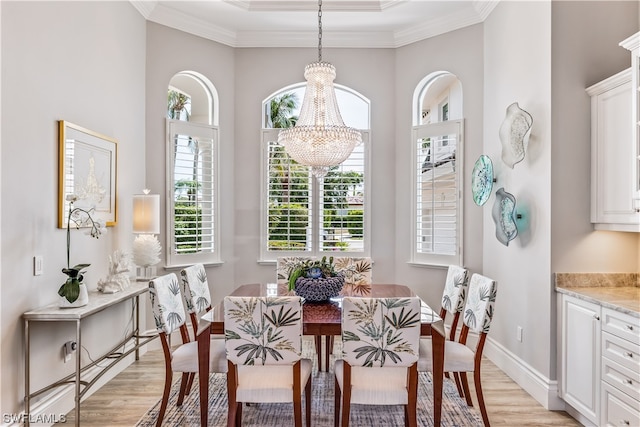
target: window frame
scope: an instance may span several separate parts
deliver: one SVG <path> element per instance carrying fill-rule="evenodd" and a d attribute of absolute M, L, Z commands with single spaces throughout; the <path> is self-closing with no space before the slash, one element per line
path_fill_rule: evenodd
<path fill-rule="evenodd" d="M 199 123 L 177 120 L 166 118 L 166 162 L 167 178 L 166 205 L 165 209 L 166 215 L 166 237 L 165 241 L 166 263 L 166 268 L 177 268 L 200 263 L 207 265 L 222 264 L 220 250 L 220 177 L 219 157 L 220 153 L 219 144 L 219 130 L 217 126 Z M 175 219 L 174 215 L 175 181 L 174 173 L 175 163 L 174 144 L 173 137 L 175 133 L 183 135 L 189 135 L 204 138 L 210 138 L 212 142 L 211 149 L 211 165 L 212 193 L 212 212 L 213 220 L 210 225 L 213 241 L 212 252 L 181 254 L 175 253 L 174 237 Z"/>

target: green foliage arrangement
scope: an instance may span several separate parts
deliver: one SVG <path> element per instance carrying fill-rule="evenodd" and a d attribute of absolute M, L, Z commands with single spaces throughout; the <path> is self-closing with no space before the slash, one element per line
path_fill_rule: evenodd
<path fill-rule="evenodd" d="M 288 288 L 290 291 L 295 290 L 296 280 L 301 277 L 316 278 L 325 277 L 323 278 L 335 277 L 338 275 L 333 264 L 333 257 L 329 257 L 328 262 L 326 255 L 320 260 L 308 260 L 303 262 L 298 266 L 292 269 L 289 275 L 289 283 Z"/>

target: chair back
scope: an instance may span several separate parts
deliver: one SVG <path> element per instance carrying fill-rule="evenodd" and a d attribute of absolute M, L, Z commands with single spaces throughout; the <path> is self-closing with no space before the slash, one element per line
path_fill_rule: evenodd
<path fill-rule="evenodd" d="M 421 308 L 420 299 L 416 297 L 408 298 L 372 298 L 344 297 L 342 303 L 342 322 L 343 360 L 352 366 L 373 367 L 391 366 L 396 367 L 408 367 L 417 362 L 419 353 L 420 330 L 421 322 Z"/>
<path fill-rule="evenodd" d="M 479 274 L 472 274 L 469 285 L 468 294 L 464 310 L 463 321 L 466 326 L 472 331 L 478 333 L 488 333 L 494 312 L 494 307 L 497 288 L 496 281 Z"/>
<path fill-rule="evenodd" d="M 168 335 L 179 329 L 185 324 L 186 316 L 182 296 L 178 279 L 174 272 L 166 275 L 155 278 L 149 282 L 149 291 L 155 323 L 157 330 Z"/>
<path fill-rule="evenodd" d="M 370 257 L 334 257 L 334 267 L 336 271 L 343 273 L 345 280 L 344 286 L 341 294 L 348 296 L 358 295 L 367 296 L 371 294 L 372 274 L 372 265 Z"/>
<path fill-rule="evenodd" d="M 466 295 L 466 290 L 468 283 L 468 270 L 462 267 L 454 265 L 450 265 L 447 274 L 441 303 L 441 307 L 448 312 L 453 314 L 461 312 L 464 308 Z"/>
<path fill-rule="evenodd" d="M 237 365 L 291 365 L 301 359 L 302 351 L 302 305 L 301 298 L 297 296 L 265 297 L 228 297 L 224 299 L 225 346 L 228 360 Z"/>
<path fill-rule="evenodd" d="M 313 260 L 315 257 L 277 257 L 277 263 L 276 268 L 277 278 L 276 278 L 278 285 L 283 286 L 288 286 L 288 282 L 290 273 L 293 269 L 301 265 L 307 261 Z"/>
<path fill-rule="evenodd" d="M 181 277 L 186 308 L 189 313 L 197 314 L 208 310 L 211 306 L 211 296 L 208 284 L 205 268 L 202 264 L 196 264 L 181 270 Z"/>

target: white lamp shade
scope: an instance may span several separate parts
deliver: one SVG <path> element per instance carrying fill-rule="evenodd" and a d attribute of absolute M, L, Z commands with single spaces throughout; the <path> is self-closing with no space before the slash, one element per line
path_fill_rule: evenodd
<path fill-rule="evenodd" d="M 133 233 L 142 234 L 160 234 L 160 196 L 157 194 L 140 194 L 133 196 Z"/>

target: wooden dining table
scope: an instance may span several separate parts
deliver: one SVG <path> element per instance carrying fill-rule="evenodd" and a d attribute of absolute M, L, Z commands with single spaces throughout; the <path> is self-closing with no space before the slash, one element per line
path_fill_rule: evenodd
<path fill-rule="evenodd" d="M 220 303 L 200 319 L 197 336 L 198 347 L 199 381 L 201 419 L 201 426 L 207 427 L 208 422 L 209 364 L 210 340 L 210 334 L 224 334 L 224 314 L 223 303 Z M 421 317 L 421 336 L 432 336 L 433 356 L 433 378 L 434 426 L 440 426 L 442 401 L 445 336 L 444 322 L 426 303 L 422 302 Z M 303 334 L 316 337 L 341 335 L 341 307 L 340 298 L 317 303 L 305 302 L 303 306 Z M 271 296 L 292 295 L 284 286 L 273 283 L 261 284 L 246 284 L 235 289 L 230 296 Z M 369 294 L 356 296 L 381 298 L 404 297 L 412 297 L 417 296 L 408 286 L 397 284 L 372 284 Z M 318 360 L 319 366 L 322 361 Z"/>

